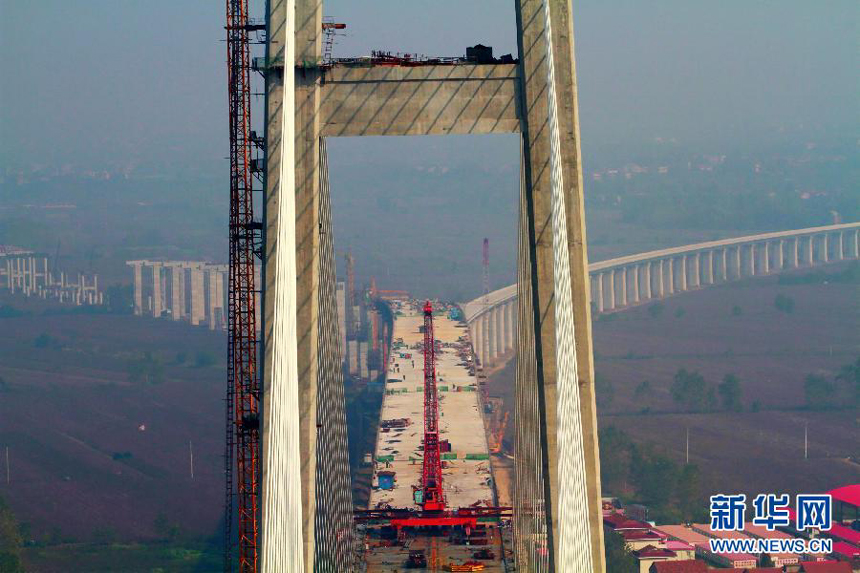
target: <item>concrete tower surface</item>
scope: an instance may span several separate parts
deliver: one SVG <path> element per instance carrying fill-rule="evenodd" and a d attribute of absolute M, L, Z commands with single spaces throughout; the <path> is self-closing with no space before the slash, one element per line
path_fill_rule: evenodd
<path fill-rule="evenodd" d="M 263 466 L 262 562 L 264 571 L 351 571 L 352 518 L 345 448 L 342 381 L 340 374 L 325 138 L 341 136 L 520 133 L 522 153 L 520 235 L 518 326 L 518 395 L 517 490 L 515 497 L 516 558 L 521 570 L 576 572 L 604 570 L 588 280 L 571 7 L 569 0 L 516 0 L 518 60 L 513 62 L 353 66 L 322 61 L 322 1 L 287 0 L 269 3 L 266 65 L 266 204 L 264 273 Z M 502 328 L 499 316 L 483 328 Z M 491 353 L 504 336 L 495 334 Z"/>

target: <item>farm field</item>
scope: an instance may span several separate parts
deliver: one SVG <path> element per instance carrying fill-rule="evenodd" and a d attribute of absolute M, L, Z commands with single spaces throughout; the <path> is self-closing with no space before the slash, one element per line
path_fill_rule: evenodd
<path fill-rule="evenodd" d="M 809 373 L 833 379 L 841 367 L 855 361 L 860 353 L 858 286 L 856 282 L 831 282 L 815 284 L 779 284 L 777 276 L 685 293 L 665 300 L 658 314 L 644 306 L 597 318 L 593 324 L 596 372 L 605 384 L 597 414 L 601 428 L 613 426 L 626 432 L 636 443 L 654 443 L 678 462 L 684 459 L 687 427 L 690 432 L 690 461 L 698 464 L 708 487 L 716 491 L 734 491 L 750 493 L 819 491 L 860 480 L 860 428 L 856 410 L 812 411 L 805 408 L 804 380 Z M 707 384 L 719 384 L 727 373 L 738 377 L 742 390 L 743 412 L 688 413 L 671 398 L 670 387 L 679 368 L 700 372 Z M 503 396 L 506 408 L 513 407 L 514 360 L 491 375 L 490 393 Z M 794 300 L 794 309 L 790 314 L 776 309 L 774 302 L 779 293 Z M 804 427 L 809 424 L 809 460 L 803 460 Z M 508 447 L 514 443 L 514 423 L 507 427 L 505 440 Z M 637 395 L 636 388 L 647 379 L 651 390 Z M 836 265 L 825 271 L 835 275 L 848 267 Z M 847 398 L 847 385 L 839 391 Z"/>
<path fill-rule="evenodd" d="M 223 334 L 172 322 L 129 316 L 93 315 L 62 315 L 0 318 L 0 376 L 5 381 L 0 396 L 0 445 L 9 448 L 10 481 L 0 481 L 0 493 L 27 527 L 32 540 L 52 542 L 116 540 L 143 541 L 176 536 L 203 538 L 217 535 L 223 512 L 223 396 L 226 384 L 222 357 L 227 344 Z M 194 457 L 193 480 L 191 476 L 191 451 Z"/>

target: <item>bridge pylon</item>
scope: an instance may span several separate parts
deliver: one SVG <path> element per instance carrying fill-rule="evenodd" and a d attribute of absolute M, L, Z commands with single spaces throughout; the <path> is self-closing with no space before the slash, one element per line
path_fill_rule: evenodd
<path fill-rule="evenodd" d="M 396 62 L 347 64 L 323 59 L 322 1 L 286 0 L 268 3 L 266 73 L 266 173 L 263 341 L 263 437 L 262 570 L 267 571 L 349 571 L 352 528 L 342 384 L 334 309 L 334 270 L 325 144 L 327 136 L 520 133 L 522 153 L 518 272 L 519 296 L 517 399 L 517 481 L 514 513 L 516 558 L 521 570 L 571 572 L 604 571 L 597 434 L 594 395 L 589 296 L 571 4 L 569 0 L 517 0 L 516 5 L 518 60 Z"/>

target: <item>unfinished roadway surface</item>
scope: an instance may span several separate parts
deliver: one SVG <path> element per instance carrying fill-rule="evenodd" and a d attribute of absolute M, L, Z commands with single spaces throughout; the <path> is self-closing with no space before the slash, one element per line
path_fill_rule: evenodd
<path fill-rule="evenodd" d="M 403 342 L 401 347 L 392 349 L 387 371 L 381 421 L 409 418 L 409 423 L 403 428 L 378 429 L 375 452 L 373 488 L 369 508 L 385 507 L 421 509 L 415 501 L 414 490 L 421 487 L 423 452 L 422 440 L 424 431 L 423 316 L 421 305 L 415 302 L 394 302 L 391 307 L 395 314 L 392 339 L 393 343 Z M 443 453 L 443 487 L 446 504 L 451 509 L 470 506 L 476 503 L 489 506 L 495 505 L 487 439 L 480 407 L 477 377 L 469 371 L 470 362 L 458 353 L 459 348 L 471 349 L 466 325 L 437 311 L 434 315 L 434 334 L 440 345 L 436 355 L 437 384 L 439 389 L 440 439 L 451 443 L 451 453 Z M 477 548 L 447 543 L 447 537 L 417 536 L 410 534 L 405 547 L 375 547 L 366 557 L 369 572 L 402 570 L 410 549 L 425 549 L 431 568 L 434 558 L 439 571 L 449 562 L 464 563 Z M 379 489 L 379 472 L 394 472 L 394 489 Z M 484 562 L 488 571 L 501 571 L 501 562 L 497 559 Z M 490 546 L 496 554 L 500 553 L 497 532 L 492 529 Z"/>

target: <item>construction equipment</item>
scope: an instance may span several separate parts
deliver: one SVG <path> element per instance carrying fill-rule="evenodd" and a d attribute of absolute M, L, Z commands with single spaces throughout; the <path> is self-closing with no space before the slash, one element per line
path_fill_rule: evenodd
<path fill-rule="evenodd" d="M 234 556 L 233 509 L 235 500 L 238 549 L 238 571 L 245 573 L 258 571 L 259 501 L 261 447 L 260 438 L 260 386 L 258 366 L 258 330 L 255 313 L 256 296 L 255 277 L 255 261 L 262 251 L 262 222 L 254 220 L 253 193 L 261 190 L 262 170 L 258 168 L 264 160 L 254 156 L 262 152 L 264 143 L 251 129 L 251 85 L 250 33 L 263 31 L 265 27 L 248 19 L 248 0 L 228 0 L 226 17 L 229 107 L 230 164 L 229 268 L 228 313 L 228 386 L 226 396 L 226 438 L 225 465 L 226 487 L 225 510 L 225 571 L 233 571 L 232 561 Z M 235 458 L 235 491 L 233 462 Z"/>
<path fill-rule="evenodd" d="M 496 556 L 494 552 L 489 549 L 485 548 L 480 550 L 473 553 L 473 559 L 490 560 L 495 560 Z"/>
<path fill-rule="evenodd" d="M 423 308 L 424 316 L 424 421 L 425 425 L 424 442 L 424 452 L 422 478 L 422 506 L 425 511 L 445 511 L 445 503 L 442 485 L 442 474 L 438 424 L 438 399 L 436 383 L 435 360 L 435 341 L 433 329 L 433 310 L 430 302 L 427 300 Z"/>
<path fill-rule="evenodd" d="M 406 565 L 408 569 L 409 568 L 422 569 L 427 567 L 427 559 L 424 550 L 412 550 L 409 554 Z"/>
<path fill-rule="evenodd" d="M 466 563 L 460 564 L 451 563 L 446 567 L 448 571 L 457 572 L 476 572 L 485 570 L 485 565 L 482 563 L 474 561 L 467 561 Z"/>
<path fill-rule="evenodd" d="M 504 434 L 508 423 L 510 412 L 505 412 L 504 416 L 496 431 L 492 433 L 489 445 L 489 449 L 491 453 L 498 453 L 501 451 Z"/>

